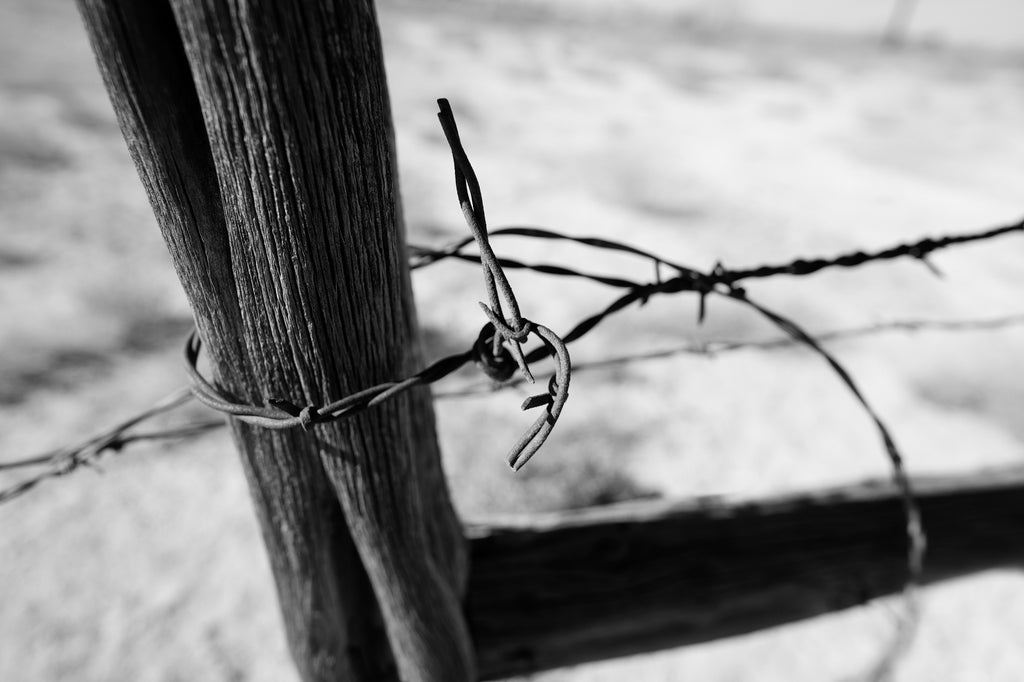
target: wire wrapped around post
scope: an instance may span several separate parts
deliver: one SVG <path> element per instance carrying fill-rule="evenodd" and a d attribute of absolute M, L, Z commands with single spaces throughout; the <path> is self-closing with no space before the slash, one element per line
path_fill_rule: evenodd
<path fill-rule="evenodd" d="M 311 405 L 300 406 L 288 399 L 272 397 L 264 407 L 240 403 L 224 393 L 201 374 L 197 365 L 202 343 L 197 331 L 191 333 L 185 345 L 186 370 L 191 380 L 191 391 L 200 402 L 213 409 L 251 424 L 271 429 L 309 428 L 313 425 L 337 420 L 365 410 L 414 387 L 435 382 L 474 360 L 495 382 L 507 381 L 513 374 L 511 358 L 527 380 L 534 381 L 521 345 L 530 334 L 535 334 L 544 343 L 543 356 L 552 355 L 558 364 L 545 393 L 532 396 L 522 403 L 523 411 L 544 406 L 544 411 L 510 449 L 507 462 L 515 470 L 519 470 L 536 454 L 551 432 L 568 398 L 571 364 L 565 342 L 549 328 L 522 317 L 516 298 L 488 241 L 481 192 L 476 177 L 459 140 L 454 118 L 446 100 L 440 100 L 441 112 L 439 116 L 455 160 L 457 193 L 467 222 L 480 250 L 490 305 L 480 304 L 489 321 L 482 329 L 470 350 L 445 357 L 406 379 L 378 384 L 321 406 Z M 509 311 L 509 319 L 504 318 L 502 300 Z"/>

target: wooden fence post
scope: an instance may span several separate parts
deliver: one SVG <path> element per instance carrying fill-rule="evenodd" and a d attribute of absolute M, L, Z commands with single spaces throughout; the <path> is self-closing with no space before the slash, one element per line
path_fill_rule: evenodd
<path fill-rule="evenodd" d="M 418 336 L 398 205 L 392 129 L 375 12 L 369 0 L 153 0 L 77 0 L 119 121 L 195 314 L 217 381 L 237 398 L 257 404 L 279 397 L 300 404 L 320 404 L 381 382 L 406 376 L 418 368 Z M 467 572 L 465 543 L 443 481 L 428 390 L 418 389 L 354 418 L 301 430 L 270 431 L 236 422 L 232 424 L 271 559 L 292 652 L 304 680 L 407 680 L 415 682 L 465 682 L 475 677 L 471 645 L 460 605 Z"/>

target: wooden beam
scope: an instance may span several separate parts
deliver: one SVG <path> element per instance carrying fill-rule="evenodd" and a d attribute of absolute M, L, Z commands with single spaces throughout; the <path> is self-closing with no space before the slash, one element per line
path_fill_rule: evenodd
<path fill-rule="evenodd" d="M 262 406 L 272 397 L 319 405 L 377 383 L 403 378 L 420 368 L 418 330 L 406 263 L 394 158 L 394 142 L 375 11 L 370 0 L 78 0 L 113 105 L 196 317 L 218 383 L 238 399 Z M 468 682 L 473 676 L 472 652 L 460 604 L 466 573 L 466 546 L 441 473 L 429 391 L 420 388 L 350 420 L 279 432 L 232 422 L 274 572 L 292 653 L 305 682 L 396 680 L 415 682 Z"/>
<path fill-rule="evenodd" d="M 181 282 L 189 298 L 218 382 L 240 396 L 255 391 L 258 384 L 240 334 L 241 310 L 232 270 L 229 240 L 216 173 L 198 97 L 171 8 L 166 0 L 78 0 L 78 5 L 118 121 Z M 274 576 L 289 646 L 302 679 L 307 682 L 347 675 L 356 680 L 394 677 L 394 666 L 377 606 L 335 495 L 318 462 L 316 452 L 302 442 L 302 434 L 266 434 L 234 422 L 233 433 L 249 483 Z M 299 454 L 290 467 L 279 467 L 279 463 Z"/>
<path fill-rule="evenodd" d="M 371 0 L 171 0 L 199 96 L 224 204 L 235 280 L 242 311 L 242 336 L 260 382 L 241 398 L 257 405 L 282 396 L 297 404 L 321 405 L 377 384 L 407 377 L 416 370 L 417 328 L 399 213 L 392 123 L 375 9 Z M 461 608 L 459 567 L 463 565 L 461 529 L 440 476 L 438 449 L 432 433 L 416 432 L 433 421 L 427 390 L 402 395 L 355 417 L 315 426 L 301 436 L 306 446 L 289 454 L 292 461 L 314 455 L 330 481 L 379 604 L 401 679 L 410 682 L 463 682 L 473 678 L 472 651 Z M 291 463 L 278 461 L 283 476 Z"/>
<path fill-rule="evenodd" d="M 639 503 L 468 526 L 473 563 L 466 608 L 477 652 L 480 679 L 491 679 L 733 636 L 858 605 L 901 589 L 907 576 L 905 523 L 898 494 L 889 483 L 870 483 L 827 492 L 735 504 L 714 500 L 679 503 Z M 1016 469 L 958 478 L 917 480 L 916 486 L 929 541 L 924 576 L 926 583 L 1024 561 L 1024 470 Z"/>

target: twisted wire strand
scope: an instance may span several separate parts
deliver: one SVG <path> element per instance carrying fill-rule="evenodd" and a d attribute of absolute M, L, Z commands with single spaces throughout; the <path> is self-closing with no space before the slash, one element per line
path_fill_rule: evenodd
<path fill-rule="evenodd" d="M 802 346 L 800 342 L 788 336 L 749 340 L 711 339 L 686 343 L 670 347 L 636 353 L 630 353 L 589 361 L 573 361 L 573 373 L 582 373 L 643 362 L 669 359 L 684 355 L 712 357 L 720 354 L 752 350 L 769 351 Z M 825 343 L 874 336 L 891 332 L 917 333 L 922 332 L 952 332 L 989 331 L 1024 326 L 1024 313 L 996 317 L 958 320 L 904 319 L 886 321 L 868 325 L 817 332 L 810 334 L 820 343 Z M 471 397 L 490 394 L 519 386 L 524 382 L 518 378 L 511 378 L 503 383 L 487 382 L 468 382 L 461 387 L 433 392 L 434 400 L 442 400 Z"/>
<path fill-rule="evenodd" d="M 679 274 L 668 280 L 662 280 L 658 268 L 665 261 L 655 260 L 657 281 L 648 283 L 624 281 L 628 290 L 605 308 L 576 325 L 565 337 L 565 342 L 570 343 L 582 337 L 611 315 L 635 303 L 645 304 L 652 295 L 694 291 L 699 295 L 698 319 L 703 322 L 707 295 L 714 294 L 727 296 L 751 308 L 767 319 L 795 341 L 808 347 L 822 358 L 852 394 L 872 421 L 882 441 L 902 501 L 907 541 L 907 577 L 904 592 L 905 608 L 893 642 L 872 673 L 873 679 L 882 679 L 908 647 L 917 628 L 920 613 L 917 592 L 923 570 L 927 541 L 920 513 L 901 453 L 889 429 L 843 365 L 817 341 L 792 320 L 751 300 L 739 283 L 743 279 L 781 275 L 809 275 L 829 267 L 854 267 L 868 262 L 908 256 L 920 259 L 934 269 L 925 258 L 930 252 L 950 246 L 988 239 L 1024 229 L 1022 222 L 973 234 L 951 236 L 905 244 L 871 254 L 860 252 L 811 261 L 799 259 L 782 266 L 765 266 L 753 269 L 730 271 L 720 263 L 706 273 L 684 266 L 669 263 Z M 546 266 L 547 273 L 579 277 L 614 286 L 618 284 L 584 273 Z M 461 256 L 460 250 L 465 244 L 457 244 L 432 256 L 435 258 Z M 527 356 L 527 362 L 541 359 L 550 349 L 540 348 Z M 653 255 L 635 249 L 617 249 L 649 258 Z M 422 259 L 429 259 L 431 255 L 420 251 L 417 255 Z"/>
<path fill-rule="evenodd" d="M 163 401 L 105 430 L 100 434 L 73 444 L 24 458 L 0 462 L 0 472 L 46 467 L 30 479 L 0 490 L 0 502 L 16 497 L 47 479 L 62 477 L 79 468 L 93 465 L 102 454 L 120 452 L 128 445 L 146 441 L 189 440 L 222 428 L 227 424 L 222 419 L 198 421 L 162 430 L 135 432 L 130 430 L 161 414 L 169 413 L 188 404 L 194 397 L 188 386 L 171 395 L 183 395 L 182 402 L 167 403 Z M 820 343 L 873 336 L 889 332 L 915 333 L 944 331 L 953 332 L 990 331 L 1024 325 L 1024 313 L 997 317 L 960 320 L 909 319 L 888 321 L 865 326 L 813 333 L 813 337 Z M 747 350 L 768 351 L 802 345 L 790 336 L 747 341 L 715 339 L 647 352 L 628 354 L 587 362 L 573 362 L 573 373 L 585 372 L 627 364 L 671 358 L 684 354 L 707 356 Z M 495 378 L 482 383 L 470 383 L 459 388 L 433 392 L 435 400 L 449 400 L 488 394 L 522 385 L 526 379 L 512 376 L 516 368 L 512 361 L 495 367 Z M 92 457 L 82 456 L 87 451 L 91 451 Z"/>
<path fill-rule="evenodd" d="M 510 236 L 569 241 L 597 248 L 613 250 L 645 258 L 660 266 L 665 265 L 694 280 L 701 279 L 706 284 L 734 285 L 742 280 L 783 275 L 796 276 L 808 276 L 830 268 L 853 268 L 874 262 L 909 257 L 927 262 L 927 257 L 935 251 L 1024 231 L 1024 218 L 1015 223 L 960 234 L 923 238 L 914 242 L 902 243 L 873 252 L 856 251 L 829 257 L 799 258 L 781 264 L 763 265 L 740 269 L 730 269 L 719 265 L 709 273 L 701 274 L 698 269 L 669 261 L 657 255 L 636 247 L 606 239 L 574 236 L 539 227 L 506 227 L 490 231 L 490 238 Z M 418 269 L 449 258 L 479 263 L 479 255 L 463 253 L 463 249 L 474 242 L 470 239 L 460 239 L 437 249 L 416 245 L 409 245 L 410 269 Z M 548 274 L 586 279 L 622 288 L 630 288 L 636 284 L 626 280 L 585 273 L 565 266 L 527 264 L 503 257 L 499 262 L 505 267 L 527 269 Z"/>
<path fill-rule="evenodd" d="M 650 283 L 587 273 L 562 265 L 531 265 L 505 258 L 497 260 L 502 267 L 523 268 L 543 274 L 581 278 L 628 291 L 605 308 L 579 322 L 562 340 L 567 344 L 579 339 L 607 318 L 635 302 L 644 303 L 651 295 L 697 289 L 695 271 L 638 248 L 605 239 L 572 236 L 541 228 L 511 227 L 490 231 L 490 237 L 516 236 L 576 242 L 589 247 L 611 249 L 634 255 L 688 274 L 686 280 L 677 278 Z M 169 406 L 163 401 L 85 441 L 29 458 L 0 463 L 0 472 L 45 465 L 45 471 L 0 491 L 0 503 L 33 488 L 47 478 L 62 476 L 82 466 L 88 466 L 102 453 L 116 451 L 130 442 L 193 437 L 218 427 L 221 422 L 200 422 L 186 427 L 137 436 L 127 433 L 137 424 L 181 405 Z M 920 240 L 887 248 L 870 255 L 860 252 L 830 258 L 798 259 L 787 264 L 730 271 L 754 277 L 768 277 L 772 274 L 812 274 L 832 265 L 850 268 L 876 260 L 887 260 L 899 257 L 920 257 L 937 249 L 990 239 L 1024 229 L 1023 221 L 985 230 Z M 821 341 L 870 335 L 890 330 L 909 332 L 942 330 L 965 331 L 1002 328 L 1024 323 L 1024 314 L 985 319 L 937 321 L 931 320 L 901 320 L 858 328 L 820 333 L 814 337 Z M 791 337 L 751 342 L 713 341 L 647 353 L 626 355 L 575 367 L 579 372 L 602 366 L 671 356 L 681 353 L 711 354 L 746 349 L 769 349 L 797 344 Z M 419 269 L 449 258 L 480 263 L 480 255 L 462 253 L 462 249 L 475 241 L 467 238 L 438 249 L 410 246 L 410 268 Z M 516 365 L 505 361 L 504 354 L 485 353 L 479 339 L 471 356 L 494 382 L 506 382 L 509 387 L 522 382 L 511 378 Z M 298 419 L 291 425 L 302 425 L 301 410 L 281 400 L 276 411 L 266 408 L 273 418 Z M 485 388 L 473 386 L 435 394 L 441 399 L 491 392 L 503 385 L 491 383 Z M 459 353 L 435 363 L 438 378 L 451 373 L 445 371 L 449 363 L 465 364 L 470 359 Z M 554 355 L 543 346 L 526 357 L 531 363 Z M 186 355 L 198 353 L 198 337 L 186 344 Z M 352 406 L 343 400 L 326 407 L 341 410 Z M 204 390 L 200 396 L 219 401 L 219 397 Z M 712 273 L 704 278 L 705 289 L 716 274 Z M 722 280 L 738 281 L 739 277 L 733 273 Z M 195 359 L 190 359 L 186 366 L 191 370 Z M 189 388 L 179 392 L 190 397 Z"/>
<path fill-rule="evenodd" d="M 712 291 L 724 292 L 737 289 L 741 280 L 782 275 L 807 276 L 831 267 L 853 268 L 872 262 L 908 257 L 915 258 L 927 263 L 926 257 L 934 251 L 953 246 L 988 240 L 1008 234 L 1024 232 L 1024 219 L 1015 223 L 974 232 L 931 238 L 900 244 L 872 253 L 860 251 L 826 258 L 797 259 L 781 265 L 769 265 L 737 270 L 727 269 L 719 263 L 709 272 L 672 262 L 639 248 L 605 239 L 572 236 L 541 228 L 527 227 L 511 227 L 494 230 L 490 236 L 517 236 L 570 241 L 597 248 L 614 250 L 651 260 L 656 266 L 656 281 L 646 283 L 619 277 L 598 275 L 559 265 L 523 263 L 513 259 L 499 259 L 499 264 L 506 267 L 527 269 L 539 273 L 587 280 L 627 291 L 605 308 L 582 320 L 563 337 L 564 343 L 572 343 L 585 335 L 610 316 L 635 303 L 645 304 L 652 295 L 693 291 L 699 294 L 698 320 L 703 321 L 706 312 L 705 299 Z M 461 252 L 472 242 L 462 239 L 439 249 L 433 249 L 417 246 L 410 247 L 410 267 L 415 270 L 449 258 L 479 263 L 482 256 Z M 547 353 L 546 348 L 538 348 L 526 357 L 527 364 L 543 358 Z M 662 279 L 658 269 L 663 264 L 679 273 L 668 279 Z"/>
<path fill-rule="evenodd" d="M 690 268 L 674 264 L 657 255 L 634 246 L 602 238 L 574 236 L 539 227 L 511 226 L 494 230 L 489 233 L 489 237 L 506 236 L 518 236 L 530 238 L 573 242 L 596 248 L 617 251 L 638 256 L 683 271 Z M 473 243 L 472 239 L 463 238 L 437 250 L 410 244 L 410 269 L 415 270 L 449 257 L 466 256 L 460 252 L 467 246 Z"/>
<path fill-rule="evenodd" d="M 510 351 L 524 376 L 532 383 L 533 379 L 523 355 L 520 342 L 528 335 L 529 329 L 523 322 L 516 297 L 489 243 L 481 190 L 474 170 L 462 145 L 452 109 L 447 99 L 438 99 L 438 117 L 453 157 L 457 196 L 472 237 L 479 249 L 486 290 L 491 304 L 478 303 L 484 312 L 509 344 Z M 501 340 L 496 336 L 493 343 L 493 352 L 497 356 Z M 502 298 L 509 309 L 509 320 L 504 319 Z"/>
<path fill-rule="evenodd" d="M 220 426 L 224 422 L 201 422 L 160 431 L 131 432 L 136 425 L 182 406 L 192 396 L 212 409 L 266 429 L 304 428 L 359 413 L 414 387 L 434 383 L 474 360 L 492 380 L 512 385 L 523 380 L 511 380 L 517 367 L 525 381 L 535 382 L 529 364 L 553 356 L 557 369 L 548 381 L 547 392 L 527 397 L 520 409 L 546 408 L 512 447 L 507 461 L 517 471 L 540 449 L 556 423 L 567 400 L 572 366 L 566 345 L 583 337 L 611 316 L 635 303 L 642 305 L 655 295 L 694 292 L 699 296 L 698 320 L 704 320 L 708 295 L 725 296 L 751 308 L 784 332 L 788 343 L 804 345 L 820 356 L 848 389 L 874 424 L 889 460 L 902 499 L 907 545 L 906 609 L 892 647 L 873 670 L 873 680 L 885 677 L 909 644 L 920 617 L 917 596 L 928 540 L 901 453 L 891 432 L 847 370 L 822 344 L 827 335 L 812 336 L 794 321 L 750 299 L 740 282 L 783 275 L 806 276 L 834 267 L 853 268 L 867 263 L 907 257 L 916 258 L 940 275 L 927 258 L 934 251 L 1024 231 L 1024 220 L 983 231 L 923 239 L 873 252 L 857 251 L 827 258 L 800 259 L 742 269 L 729 269 L 718 263 L 708 272 L 675 263 L 637 247 L 602 238 L 573 236 L 537 227 L 509 227 L 488 232 L 481 188 L 461 141 L 448 100 L 440 99 L 438 116 L 453 157 L 457 198 L 471 235 L 439 249 L 409 246 L 410 269 L 418 269 L 448 259 L 480 263 L 489 303 L 479 303 L 488 321 L 469 350 L 442 358 L 419 372 L 400 381 L 382 383 L 321 406 L 299 406 L 285 399 L 272 399 L 264 407 L 237 402 L 203 377 L 197 367 L 202 341 L 194 331 L 185 346 L 186 367 L 193 385 L 82 443 L 14 462 L 0 463 L 0 472 L 25 467 L 43 467 L 42 471 L 0 491 L 0 504 L 27 492 L 46 479 L 60 477 L 82 467 L 93 466 L 103 453 L 116 451 L 136 441 L 194 437 Z M 564 338 L 524 317 L 504 271 L 505 267 L 586 280 L 626 291 L 601 310 L 580 321 Z M 531 264 L 510 258 L 497 258 L 489 238 L 502 236 L 568 241 L 592 248 L 617 251 L 652 261 L 656 280 L 649 282 L 585 272 L 559 264 Z M 763 342 L 723 344 L 717 350 L 731 350 L 743 347 L 781 347 L 782 339 Z M 925 328 L 925 323 L 895 322 L 888 327 L 907 331 Z M 543 345 L 526 354 L 521 346 L 532 333 Z M 943 328 L 966 329 L 964 322 L 953 322 Z M 675 272 L 668 280 L 662 276 L 662 266 Z M 478 254 L 462 251 L 475 243 Z"/>
<path fill-rule="evenodd" d="M 480 186 L 460 140 L 453 112 L 447 100 L 438 100 L 440 122 L 453 156 L 457 196 L 472 237 L 478 248 L 490 305 L 479 303 L 488 320 L 474 345 L 467 351 L 442 358 L 416 374 L 399 381 L 381 383 L 321 406 L 311 405 L 300 406 L 286 399 L 270 399 L 267 405 L 254 405 L 237 401 L 203 377 L 197 366 L 202 342 L 196 330 L 192 332 L 185 346 L 186 367 L 195 397 L 206 406 L 247 423 L 269 429 L 309 428 L 313 425 L 334 421 L 366 410 L 414 387 L 438 381 L 475 359 L 494 379 L 508 378 L 505 357 L 509 354 L 528 381 L 534 380 L 521 345 L 532 332 L 544 342 L 545 352 L 557 358 L 557 370 L 545 393 L 534 396 L 522 405 L 523 410 L 544 406 L 545 410 L 512 447 L 508 456 L 509 465 L 517 471 L 539 450 L 552 430 L 568 398 L 571 364 L 565 344 L 554 332 L 523 317 L 516 297 L 489 242 Z"/>
<path fill-rule="evenodd" d="M 1024 231 L 1024 220 L 1000 227 L 897 245 L 869 254 L 862 252 L 809 260 L 797 259 L 786 264 L 729 271 L 719 266 L 708 274 L 674 263 L 643 249 L 606 239 L 574 236 L 536 227 L 509 227 L 490 231 L 490 237 L 514 236 L 575 242 L 590 247 L 620 251 L 652 261 L 656 267 L 657 280 L 649 283 L 583 272 L 563 265 L 529 264 L 506 258 L 496 259 L 497 266 L 525 269 L 543 274 L 580 278 L 628 291 L 609 305 L 578 323 L 562 340 L 566 345 L 580 339 L 604 320 L 633 303 L 643 304 L 653 295 L 697 290 L 702 299 L 717 286 L 734 287 L 742 278 L 781 275 L 809 275 L 829 267 L 854 267 L 878 260 L 889 260 L 901 257 L 923 258 L 935 250 Z M 506 382 L 509 387 L 522 382 L 511 378 L 516 366 L 505 351 L 493 352 L 495 335 L 486 324 L 471 351 L 446 357 L 409 379 L 373 387 L 320 408 L 300 408 L 285 400 L 272 401 L 270 407 L 256 408 L 249 406 L 251 414 L 237 415 L 258 420 L 271 429 L 307 425 L 323 418 L 320 413 L 343 415 L 369 407 L 415 385 L 440 380 L 473 359 L 494 382 Z M 24 459 L 0 463 L 0 472 L 43 465 L 47 470 L 0 491 L 0 503 L 30 490 L 47 478 L 60 477 L 80 467 L 90 466 L 101 453 L 117 451 L 130 442 L 194 437 L 218 427 L 222 422 L 200 422 L 179 428 L 145 434 L 128 434 L 135 425 L 185 404 L 161 402 L 83 442 Z M 1024 322 L 1024 314 L 989 319 L 940 321 L 906 320 L 820 334 L 815 337 L 820 341 L 874 334 L 887 330 L 916 331 L 940 330 L 959 331 L 1001 328 Z M 714 341 L 651 353 L 627 355 L 576 367 L 580 370 L 611 364 L 667 357 L 681 353 L 713 353 L 752 348 L 769 349 L 799 343 L 791 336 L 780 339 L 746 342 Z M 179 392 L 228 413 L 239 409 L 213 388 L 195 369 L 199 348 L 199 337 L 190 337 L 186 345 L 187 368 L 198 389 L 193 395 L 188 387 Z M 419 269 L 449 258 L 481 264 L 482 256 L 461 251 L 476 240 L 470 236 L 438 249 L 410 246 L 409 268 Z M 546 345 L 525 356 L 528 363 L 559 355 Z M 471 387 L 437 394 L 440 399 L 478 394 L 485 391 Z M 660 276 L 661 265 L 680 273 L 665 281 Z M 557 416 L 565 400 L 555 400 L 553 395 L 550 412 Z M 549 388 L 567 386 L 568 381 L 555 376 Z M 487 337 L 492 350 L 486 353 L 482 338 Z M 486 391 L 495 390 L 493 382 Z"/>
<path fill-rule="evenodd" d="M 0 463 L 0 471 L 40 466 L 44 467 L 41 471 L 10 486 L 0 490 L 0 505 L 30 491 L 45 480 L 65 476 L 80 468 L 93 466 L 103 453 L 120 451 L 128 443 L 144 440 L 160 440 L 197 435 L 216 427 L 210 422 L 198 423 L 157 432 L 131 434 L 131 429 L 160 415 L 176 410 L 190 401 L 192 396 L 186 386 L 174 392 L 150 407 L 79 443 L 63 447 L 32 457 L 11 462 Z"/>
<path fill-rule="evenodd" d="M 510 466 L 518 471 L 534 456 L 549 436 L 567 400 L 571 374 L 571 361 L 565 342 L 550 329 L 522 317 L 518 303 L 500 262 L 490 245 L 483 206 L 482 194 L 476 174 L 463 147 L 451 107 L 447 99 L 438 99 L 438 117 L 453 156 L 457 193 L 464 216 L 480 252 L 479 256 L 491 305 L 481 302 L 479 305 L 496 331 L 492 345 L 492 356 L 498 356 L 502 349 L 502 340 L 525 378 L 532 384 L 534 379 L 520 344 L 532 333 L 543 341 L 544 356 L 555 356 L 557 363 L 556 372 L 549 383 L 546 393 L 531 396 L 520 407 L 524 411 L 539 407 L 546 409 L 513 445 L 507 457 Z M 502 301 L 509 307 L 509 319 L 504 318 Z"/>
<path fill-rule="evenodd" d="M 270 406 L 257 406 L 233 401 L 211 383 L 199 372 L 197 364 L 201 346 L 200 336 L 194 330 L 188 338 L 185 349 L 186 370 L 192 382 L 191 389 L 195 398 L 208 407 L 248 423 L 270 429 L 308 428 L 313 424 L 329 422 L 365 410 L 415 386 L 431 383 L 449 375 L 476 357 L 476 347 L 465 352 L 448 356 L 437 361 L 418 373 L 401 381 L 382 383 L 319 407 L 311 406 L 299 407 L 284 399 L 272 399 Z M 486 325 L 480 334 L 485 334 L 488 329 Z"/>
<path fill-rule="evenodd" d="M 916 242 L 902 244 L 871 253 L 860 251 L 844 254 L 830 258 L 820 258 L 808 260 L 798 259 L 785 264 L 760 266 L 741 270 L 722 270 L 719 281 L 724 284 L 731 284 L 745 279 L 764 278 L 780 275 L 804 276 L 814 274 L 824 269 L 836 267 L 850 268 L 873 262 L 889 260 L 905 257 L 915 258 L 928 264 L 927 256 L 936 251 L 954 246 L 992 239 L 996 237 L 1018 232 L 1024 232 L 1024 218 L 1016 223 L 977 232 L 943 236 L 938 238 L 925 238 Z"/>
<path fill-rule="evenodd" d="M 883 681 L 908 649 L 918 628 L 920 619 L 920 604 L 918 594 L 922 579 L 927 545 L 927 538 L 919 506 L 901 453 L 890 430 L 873 406 L 866 398 L 846 368 L 812 336 L 790 319 L 751 300 L 742 289 L 736 288 L 729 291 L 726 295 L 750 307 L 772 322 L 789 336 L 818 354 L 829 366 L 851 393 L 874 424 L 892 468 L 893 479 L 900 494 L 904 517 L 907 542 L 907 576 L 903 591 L 904 608 L 898 623 L 896 632 L 886 651 L 870 672 L 869 679 Z"/>

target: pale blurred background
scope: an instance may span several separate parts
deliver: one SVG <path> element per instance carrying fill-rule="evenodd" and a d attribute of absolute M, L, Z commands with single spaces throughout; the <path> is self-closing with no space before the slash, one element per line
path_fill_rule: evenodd
<path fill-rule="evenodd" d="M 491 224 L 537 224 L 572 233 L 624 240 L 703 269 L 720 259 L 733 267 L 864 249 L 1017 221 L 1024 208 L 1024 7 L 1013 1 L 919 0 L 907 24 L 891 20 L 894 3 L 776 0 L 657 2 L 491 0 L 487 2 L 384 2 L 381 11 L 410 241 L 434 246 L 464 234 L 433 100 L 448 96 L 481 180 Z M 0 21 L 0 459 L 9 460 L 74 441 L 157 400 L 185 382 L 178 354 L 191 317 L 112 115 L 73 3 L 57 0 L 2 0 Z M 225 433 L 186 443 L 136 446 L 106 460 L 101 475 L 84 470 L 0 507 L 0 681 L 294 681 L 267 565 L 238 463 Z M 679 357 L 578 374 L 563 418 L 544 451 L 518 476 L 507 471 L 502 454 L 531 417 L 519 413 L 516 391 L 437 402 L 446 463 L 456 503 L 465 516 L 583 506 L 645 496 L 761 495 L 885 477 L 889 466 L 868 421 L 820 360 L 802 350 Z M 878 336 L 831 345 L 894 430 L 912 473 L 953 473 L 1024 461 L 1024 332 L 1013 330 Z M 748 293 L 816 331 L 901 319 L 970 319 L 1024 312 L 1024 239 L 1013 236 L 936 255 L 942 280 L 914 261 L 749 284 Z M 886 602 L 746 637 L 537 675 L 543 681 L 848 681 L 870 667 L 893 634 L 892 603 Z M 901 682 L 1017 682 L 1024 678 L 1024 577 L 1004 569 L 927 589 L 920 636 L 896 675 Z M 578 363 L 712 339 L 761 339 L 775 334 L 747 311 L 715 299 L 701 328 L 692 297 L 672 297 L 616 317 L 573 348 Z M 467 346 L 483 321 L 475 303 L 483 294 L 477 267 L 444 263 L 414 276 L 430 357 Z M 515 271 L 510 276 L 526 314 L 561 332 L 612 300 L 614 292 Z M 495 244 L 503 255 L 650 278 L 650 265 L 509 239 Z M 442 393 L 479 380 L 468 371 L 435 388 Z"/>

